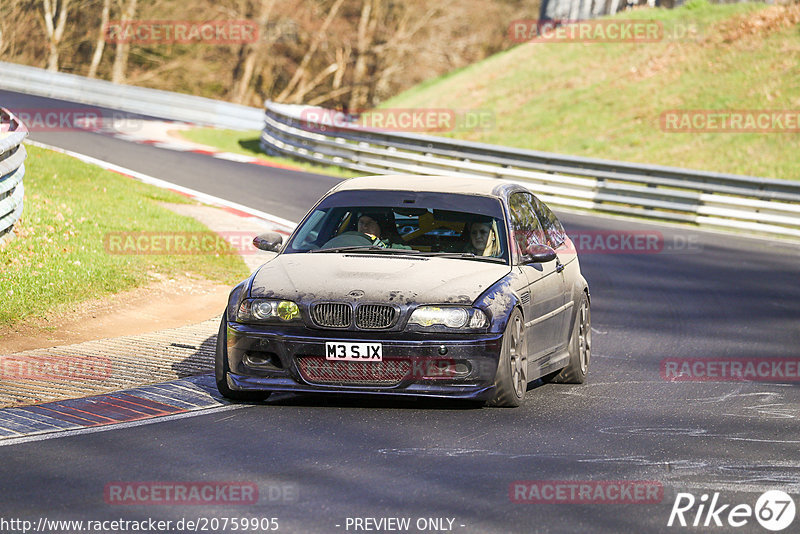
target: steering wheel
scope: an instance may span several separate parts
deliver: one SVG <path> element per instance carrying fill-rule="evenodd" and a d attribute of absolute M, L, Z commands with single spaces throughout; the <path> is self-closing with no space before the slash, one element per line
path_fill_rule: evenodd
<path fill-rule="evenodd" d="M 326 249 L 351 246 L 371 246 L 375 240 L 366 234 L 356 231 L 347 231 L 331 239 L 322 246 L 321 249 Z"/>

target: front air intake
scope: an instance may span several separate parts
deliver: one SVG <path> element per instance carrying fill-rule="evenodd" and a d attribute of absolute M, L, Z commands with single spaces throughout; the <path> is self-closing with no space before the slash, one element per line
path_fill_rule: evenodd
<path fill-rule="evenodd" d="M 362 305 L 357 308 L 356 315 L 356 327 L 363 329 L 384 329 L 392 326 L 397 316 L 397 310 L 391 306 L 379 305 Z"/>
<path fill-rule="evenodd" d="M 314 323 L 319 326 L 329 328 L 345 328 L 350 326 L 352 322 L 352 309 L 350 305 L 343 303 L 321 303 L 313 306 L 311 315 Z"/>

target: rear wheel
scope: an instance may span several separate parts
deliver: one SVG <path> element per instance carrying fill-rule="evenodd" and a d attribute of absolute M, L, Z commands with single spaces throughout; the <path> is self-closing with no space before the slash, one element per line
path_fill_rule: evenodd
<path fill-rule="evenodd" d="M 256 401 L 266 399 L 270 394 L 270 392 L 251 391 L 240 391 L 231 389 L 228 384 L 228 375 L 230 371 L 227 354 L 227 321 L 224 313 L 221 321 L 216 344 L 215 365 L 215 372 L 216 384 L 220 394 L 229 399 L 241 401 Z"/>
<path fill-rule="evenodd" d="M 580 306 L 578 310 L 570 342 L 569 352 L 570 356 L 568 366 L 555 376 L 552 381 L 558 383 L 568 383 L 579 384 L 585 381 L 591 356 L 591 326 L 590 305 L 587 295 L 583 292 Z"/>
<path fill-rule="evenodd" d="M 527 355 L 524 342 L 524 327 L 521 313 L 515 309 L 510 318 L 503 336 L 501 352 L 495 383 L 495 397 L 489 402 L 489 406 L 506 407 L 518 407 L 523 400 L 527 387 Z"/>

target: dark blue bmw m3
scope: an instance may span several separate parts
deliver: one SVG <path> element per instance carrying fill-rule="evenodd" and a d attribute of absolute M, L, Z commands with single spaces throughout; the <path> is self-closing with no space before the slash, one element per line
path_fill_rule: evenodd
<path fill-rule="evenodd" d="M 220 325 L 216 354 L 216 383 L 222 395 L 235 400 L 258 400 L 274 392 L 331 393 L 441 397 L 486 401 L 495 406 L 519 406 L 531 381 L 541 377 L 558 382 L 583 383 L 591 356 L 590 297 L 574 248 L 557 217 L 533 193 L 518 184 L 495 180 L 424 176 L 377 176 L 349 179 L 335 186 L 312 208 L 285 243 L 278 233 L 261 234 L 253 241 L 257 247 L 278 253 L 232 291 Z"/>

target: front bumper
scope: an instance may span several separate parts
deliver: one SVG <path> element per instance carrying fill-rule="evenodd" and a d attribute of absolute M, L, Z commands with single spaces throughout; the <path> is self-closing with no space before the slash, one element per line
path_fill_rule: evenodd
<path fill-rule="evenodd" d="M 307 393 L 343 393 L 433 397 L 488 400 L 494 396 L 494 383 L 502 341 L 502 334 L 461 335 L 449 334 L 413 334 L 393 332 L 317 331 L 302 327 L 291 329 L 228 323 L 225 356 L 228 361 L 228 385 L 232 390 Z M 373 342 L 382 344 L 383 362 L 333 362 L 325 360 L 326 342 Z"/>

